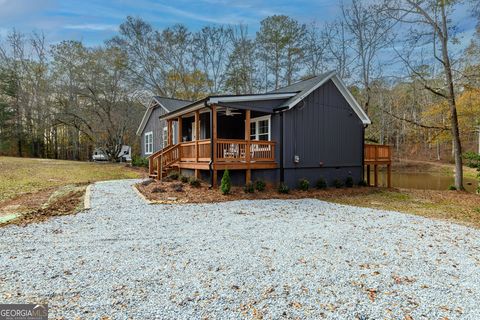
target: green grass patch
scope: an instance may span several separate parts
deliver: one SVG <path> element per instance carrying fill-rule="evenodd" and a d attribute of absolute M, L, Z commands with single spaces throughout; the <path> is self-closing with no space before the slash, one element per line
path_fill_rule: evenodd
<path fill-rule="evenodd" d="M 26 193 L 36 192 L 50 188 L 54 189 L 69 184 L 84 184 L 98 181 L 107 180 L 139 178 L 141 173 L 126 167 L 124 164 L 98 163 L 44 159 L 21 158 L 11 157 L 0 157 L 0 170 L 2 177 L 0 180 L 0 202 L 13 198 Z"/>

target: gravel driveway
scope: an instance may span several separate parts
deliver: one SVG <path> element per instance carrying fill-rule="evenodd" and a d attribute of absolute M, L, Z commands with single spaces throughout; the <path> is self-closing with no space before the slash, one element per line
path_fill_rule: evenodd
<path fill-rule="evenodd" d="M 52 318 L 67 319 L 158 319 L 236 319 L 243 318 L 362 319 L 480 319 L 480 231 L 462 226 L 398 213 L 340 205 L 314 200 L 239 201 L 226 203 L 195 205 L 146 205 L 131 189 L 132 180 L 96 183 L 92 190 L 92 210 L 75 215 L 53 218 L 43 223 L 21 227 L 11 226 L 0 229 L 0 303 L 48 302 Z"/>

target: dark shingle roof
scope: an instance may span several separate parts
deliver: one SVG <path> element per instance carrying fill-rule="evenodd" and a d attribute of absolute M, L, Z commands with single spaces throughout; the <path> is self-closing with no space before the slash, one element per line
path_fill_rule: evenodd
<path fill-rule="evenodd" d="M 314 77 L 301 81 L 298 82 L 291 85 L 274 90 L 269 92 L 270 93 L 279 93 L 298 92 L 307 91 L 332 73 L 332 71 L 327 72 Z"/>
<path fill-rule="evenodd" d="M 160 103 L 164 108 L 168 109 L 169 112 L 172 112 L 192 103 L 193 101 L 169 98 L 159 96 L 155 96 L 154 99 Z"/>

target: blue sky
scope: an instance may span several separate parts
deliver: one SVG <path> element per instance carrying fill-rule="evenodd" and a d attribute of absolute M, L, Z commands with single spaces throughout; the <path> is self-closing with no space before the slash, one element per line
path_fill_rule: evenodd
<path fill-rule="evenodd" d="M 338 2 L 326 0 L 313 1 L 303 0 L 292 1 L 284 0 L 279 1 L 229 0 L 199 0 L 195 1 L 179 0 L 164 1 L 146 0 L 6 0 L 0 0 L 0 35 L 4 35 L 13 28 L 23 32 L 29 32 L 33 30 L 43 31 L 50 42 L 55 42 L 65 39 L 83 40 L 86 44 L 97 44 L 114 35 L 120 23 L 129 15 L 141 17 L 158 28 L 162 28 L 177 23 L 183 23 L 194 31 L 207 24 L 236 24 L 241 23 L 248 24 L 252 35 L 258 29 L 259 23 L 265 17 L 275 14 L 287 14 L 305 22 L 329 19 L 339 13 Z"/>
<path fill-rule="evenodd" d="M 52 43 L 67 39 L 81 40 L 88 45 L 100 44 L 105 40 L 115 35 L 118 25 L 129 15 L 141 17 L 159 29 L 177 23 L 183 23 L 193 30 L 197 30 L 205 25 L 218 24 L 236 24 L 241 23 L 248 24 L 252 36 L 259 26 L 259 22 L 265 17 L 275 14 L 287 14 L 305 23 L 330 21 L 340 15 L 339 0 L 281 0 L 277 1 L 253 0 L 199 0 L 195 1 L 179 0 L 162 1 L 148 0 L 0 0 L 0 37 L 4 36 L 10 29 L 14 28 L 22 32 L 43 31 L 48 41 Z M 459 29 L 464 35 L 463 42 L 467 42 L 474 29 L 475 22 L 470 16 L 468 8 L 462 7 L 455 12 L 455 20 L 460 22 Z"/>

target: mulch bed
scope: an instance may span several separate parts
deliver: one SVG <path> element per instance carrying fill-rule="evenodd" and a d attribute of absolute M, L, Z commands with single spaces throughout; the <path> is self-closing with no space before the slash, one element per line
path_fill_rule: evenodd
<path fill-rule="evenodd" d="M 309 189 L 308 191 L 301 191 L 292 188 L 288 194 L 280 194 L 275 187 L 270 185 L 263 191 L 255 191 L 255 193 L 245 193 L 242 187 L 232 186 L 230 194 L 226 195 L 222 194 L 219 188 L 211 189 L 207 183 L 202 183 L 200 187 L 192 187 L 187 183 L 183 183 L 179 180 L 172 180 L 167 178 L 163 181 L 148 180 L 136 185 L 137 189 L 150 201 L 162 203 L 170 203 L 174 202 L 183 203 L 211 203 L 238 200 L 284 199 L 292 199 L 313 198 L 324 199 L 345 197 L 369 194 L 377 192 L 377 188 L 358 187 L 348 188 Z"/>

